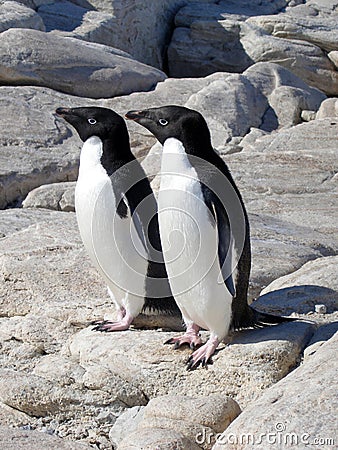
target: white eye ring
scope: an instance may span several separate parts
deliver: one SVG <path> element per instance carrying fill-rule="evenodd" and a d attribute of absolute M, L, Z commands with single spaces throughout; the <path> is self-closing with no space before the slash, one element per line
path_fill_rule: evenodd
<path fill-rule="evenodd" d="M 89 118 L 88 120 L 89 124 L 92 124 L 90 125 L 96 124 L 97 121 L 93 118 Z"/>
<path fill-rule="evenodd" d="M 163 126 L 167 125 L 168 123 L 169 122 L 165 119 L 161 118 L 158 122 Z"/>

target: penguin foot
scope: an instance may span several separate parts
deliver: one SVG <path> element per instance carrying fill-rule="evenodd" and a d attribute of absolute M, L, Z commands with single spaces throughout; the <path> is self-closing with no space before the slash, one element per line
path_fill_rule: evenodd
<path fill-rule="evenodd" d="M 212 336 L 206 343 L 192 354 L 189 358 L 187 362 L 187 370 L 192 370 L 196 369 L 200 365 L 207 368 L 207 364 L 213 364 L 211 357 L 214 353 L 219 343 L 218 339 Z"/>
<path fill-rule="evenodd" d="M 184 334 L 184 335 L 177 337 L 172 338 L 164 342 L 164 344 L 174 344 L 174 348 L 175 350 L 182 346 L 183 345 L 189 345 L 191 349 L 194 349 L 198 347 L 203 344 L 202 343 L 201 338 L 198 336 L 191 336 Z"/>
<path fill-rule="evenodd" d="M 179 348 L 180 346 L 185 345 L 189 345 L 191 349 L 194 349 L 202 345 L 202 341 L 199 335 L 199 328 L 197 325 L 193 324 L 188 326 L 186 331 L 184 335 L 172 338 L 163 343 L 166 344 L 174 344 L 174 348 L 175 350 Z"/>
<path fill-rule="evenodd" d="M 92 328 L 92 331 L 108 332 L 121 331 L 128 330 L 133 319 L 134 318 L 127 314 L 120 320 L 115 322 L 106 320 L 100 322 L 96 322 L 95 324 L 96 326 Z"/>

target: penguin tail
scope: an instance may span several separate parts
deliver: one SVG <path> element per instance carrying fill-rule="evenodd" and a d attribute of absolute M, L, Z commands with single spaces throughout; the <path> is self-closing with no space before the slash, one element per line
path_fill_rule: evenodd
<path fill-rule="evenodd" d="M 146 297 L 144 306 L 142 312 L 145 314 L 162 314 L 166 315 L 171 316 L 181 317 L 181 313 L 175 301 L 174 297 L 169 296 L 162 298 L 152 298 Z"/>
<path fill-rule="evenodd" d="M 250 308 L 253 313 L 253 326 L 256 327 L 263 327 L 271 325 L 278 324 L 286 322 L 291 322 L 297 320 L 297 318 L 294 318 L 279 316 L 274 315 L 260 312 L 250 307 Z"/>

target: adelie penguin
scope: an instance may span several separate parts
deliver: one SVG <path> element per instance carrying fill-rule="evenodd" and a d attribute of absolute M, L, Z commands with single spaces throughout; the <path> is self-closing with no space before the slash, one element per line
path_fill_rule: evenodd
<path fill-rule="evenodd" d="M 142 168 L 131 152 L 128 132 L 124 119 L 112 110 L 99 107 L 81 107 L 77 108 L 57 108 L 56 113 L 74 127 L 83 142 L 80 158 L 79 173 L 75 193 L 75 207 L 78 224 L 82 240 L 92 262 L 104 279 L 108 287 L 108 291 L 117 308 L 118 316 L 116 322 L 109 321 L 97 322 L 94 330 L 108 332 L 128 329 L 133 320 L 141 311 L 179 315 L 179 311 L 171 293 L 164 264 L 158 227 L 157 204 L 149 182 Z"/>
<path fill-rule="evenodd" d="M 188 361 L 188 369 L 196 368 L 200 364 L 206 367 L 218 345 L 232 330 L 283 322 L 289 319 L 258 313 L 247 304 L 247 295 L 251 264 L 250 237 L 248 217 L 240 194 L 225 162 L 220 158 L 212 147 L 209 129 L 202 115 L 196 111 L 184 107 L 172 106 L 166 106 L 140 111 L 129 111 L 125 117 L 135 121 L 149 130 L 163 146 L 160 189 L 158 203 L 160 233 L 168 276 L 172 292 L 181 311 L 187 329 L 183 336 L 170 339 L 167 343 L 175 344 L 175 348 L 187 343 L 194 351 Z M 200 329 L 210 330 L 210 339 L 203 345 L 199 333 Z"/>

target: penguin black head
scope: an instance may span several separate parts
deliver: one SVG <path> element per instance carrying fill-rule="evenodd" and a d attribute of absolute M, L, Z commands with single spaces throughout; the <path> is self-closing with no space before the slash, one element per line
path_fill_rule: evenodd
<path fill-rule="evenodd" d="M 121 138 L 125 134 L 128 138 L 128 134 L 125 122 L 123 118 L 115 112 L 109 109 L 100 107 L 80 107 L 76 108 L 56 108 L 56 114 L 64 119 L 76 129 L 82 141 L 85 141 L 92 136 L 98 136 L 102 141 L 113 137 L 117 135 Z"/>
<path fill-rule="evenodd" d="M 125 117 L 138 123 L 148 129 L 157 139 L 163 145 L 168 138 L 175 138 L 182 142 L 187 153 L 194 154 L 198 154 L 200 149 L 206 151 L 211 147 L 210 134 L 206 121 L 200 113 L 194 110 L 185 107 L 171 105 L 160 107 L 137 111 L 129 111 Z"/>

